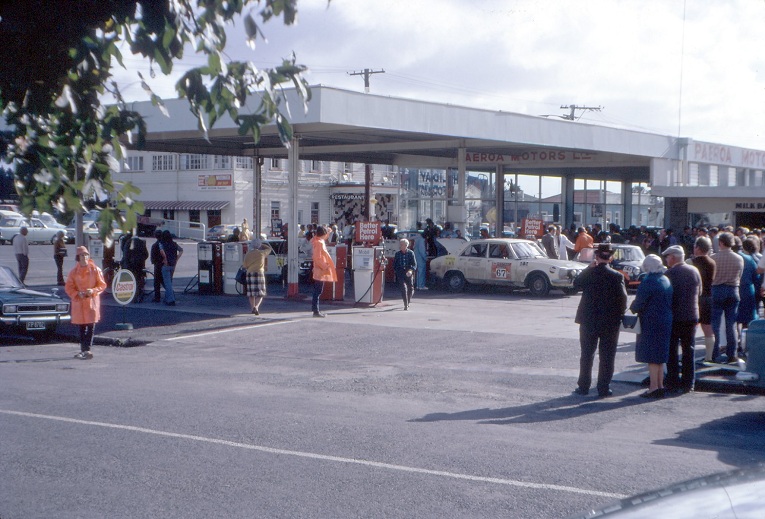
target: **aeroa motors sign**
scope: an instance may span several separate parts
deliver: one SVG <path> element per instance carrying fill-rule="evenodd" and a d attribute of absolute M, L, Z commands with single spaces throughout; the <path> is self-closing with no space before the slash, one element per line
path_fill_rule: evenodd
<path fill-rule="evenodd" d="M 126 269 L 120 269 L 115 275 L 112 284 L 112 294 L 116 302 L 122 305 L 126 305 L 130 303 L 135 296 L 137 289 L 137 282 L 135 277 L 132 272 Z"/>

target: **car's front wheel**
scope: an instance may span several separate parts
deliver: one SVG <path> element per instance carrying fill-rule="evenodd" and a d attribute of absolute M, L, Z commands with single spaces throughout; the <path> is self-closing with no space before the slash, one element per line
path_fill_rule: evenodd
<path fill-rule="evenodd" d="M 528 282 L 528 285 L 531 295 L 535 297 L 542 297 L 546 296 L 549 292 L 550 286 L 547 279 L 544 275 L 540 274 L 535 274 L 531 276 Z"/>
<path fill-rule="evenodd" d="M 449 291 L 454 292 L 460 292 L 464 290 L 466 283 L 464 276 L 461 272 L 452 272 L 446 275 L 445 282 L 446 286 Z"/>

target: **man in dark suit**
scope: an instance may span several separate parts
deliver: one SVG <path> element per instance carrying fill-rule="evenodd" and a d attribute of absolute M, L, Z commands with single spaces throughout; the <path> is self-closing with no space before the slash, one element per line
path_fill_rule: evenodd
<path fill-rule="evenodd" d="M 153 302 L 158 303 L 161 301 L 160 289 L 163 283 L 162 274 L 163 259 L 160 250 L 160 241 L 162 234 L 162 230 L 156 230 L 154 235 L 156 240 L 154 244 L 152 245 L 150 255 L 150 260 L 154 267 L 154 285 Z"/>
<path fill-rule="evenodd" d="M 574 280 L 574 285 L 582 294 L 575 321 L 580 325 L 580 341 L 581 353 L 578 386 L 573 392 L 580 395 L 587 395 L 591 385 L 591 374 L 596 348 L 599 355 L 599 364 L 597 386 L 598 395 L 602 398 L 612 395 L 610 384 L 613 374 L 621 318 L 626 309 L 627 295 L 623 275 L 610 267 L 613 250 L 609 243 L 598 244 L 593 262 Z"/>

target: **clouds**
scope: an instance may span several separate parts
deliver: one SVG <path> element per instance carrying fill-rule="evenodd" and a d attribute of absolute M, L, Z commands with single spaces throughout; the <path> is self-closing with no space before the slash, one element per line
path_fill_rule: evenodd
<path fill-rule="evenodd" d="M 346 73 L 367 68 L 387 71 L 371 78 L 371 93 L 534 114 L 562 113 L 560 104 L 604 105 L 604 112 L 585 114 L 582 120 L 683 136 L 759 149 L 765 148 L 765 52 L 765 32 L 761 28 L 765 15 L 765 1 L 744 0 L 472 0 L 333 0 L 327 9 L 327 0 L 299 0 L 298 25 L 286 28 L 275 20 L 264 27 L 269 43 L 250 53 L 233 30 L 229 53 L 232 58 L 253 60 L 257 65 L 274 65 L 294 50 L 300 62 L 309 66 L 308 82 L 362 91 L 363 79 Z"/>

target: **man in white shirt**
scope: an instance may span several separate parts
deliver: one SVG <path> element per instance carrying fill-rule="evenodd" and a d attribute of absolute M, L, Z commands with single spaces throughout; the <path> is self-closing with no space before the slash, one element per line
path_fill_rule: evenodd
<path fill-rule="evenodd" d="M 14 253 L 16 257 L 18 266 L 18 274 L 19 278 L 23 283 L 27 274 L 29 263 L 29 254 L 28 241 L 26 237 L 28 233 L 27 227 L 21 227 L 20 234 L 15 235 L 12 240 L 12 242 L 14 249 Z"/>

